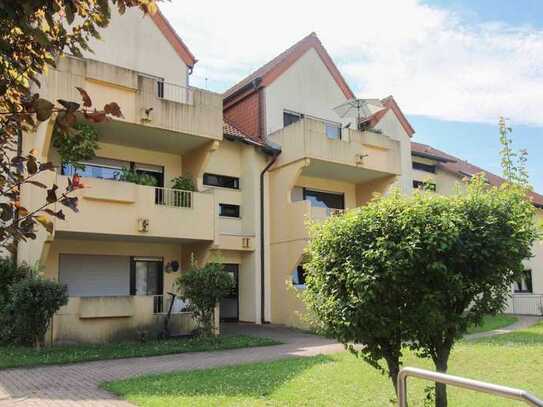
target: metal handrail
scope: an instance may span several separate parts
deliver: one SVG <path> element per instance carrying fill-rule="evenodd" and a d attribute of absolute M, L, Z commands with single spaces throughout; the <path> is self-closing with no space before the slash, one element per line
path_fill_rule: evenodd
<path fill-rule="evenodd" d="M 543 407 L 543 402 L 527 391 L 465 378 L 427 370 L 409 367 L 406 367 L 401 369 L 398 375 L 398 407 L 407 407 L 407 378 L 410 376 L 445 384 L 494 395 L 515 400 L 522 401 L 529 405 L 537 407 Z"/>

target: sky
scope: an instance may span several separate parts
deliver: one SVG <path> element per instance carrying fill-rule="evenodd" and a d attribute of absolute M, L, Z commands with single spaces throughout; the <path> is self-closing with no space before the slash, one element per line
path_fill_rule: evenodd
<path fill-rule="evenodd" d="M 337 0 L 333 2 L 301 0 L 293 1 L 277 0 L 271 2 L 232 0 L 225 2 L 206 0 L 191 2 L 173 0 L 161 4 L 161 9 L 199 61 L 191 78 L 192 85 L 222 92 L 312 31 L 316 32 L 356 95 L 363 98 L 394 96 L 416 131 L 413 140 L 431 145 L 495 173 L 501 174 L 497 122 L 500 116 L 508 117 L 512 130 L 513 145 L 515 149 L 527 148 L 529 155 L 528 164 L 531 181 L 536 191 L 543 192 L 543 0 Z"/>

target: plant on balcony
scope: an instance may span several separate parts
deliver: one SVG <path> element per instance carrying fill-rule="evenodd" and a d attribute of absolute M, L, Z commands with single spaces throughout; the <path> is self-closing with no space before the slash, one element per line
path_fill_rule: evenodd
<path fill-rule="evenodd" d="M 85 166 L 80 162 L 90 160 L 96 157 L 96 151 L 98 148 L 98 134 L 95 128 L 89 124 L 84 122 L 77 122 L 74 126 L 72 131 L 65 132 L 56 127 L 53 134 L 52 143 L 58 152 L 63 165 L 71 165 L 75 168 L 84 170 Z"/>
<path fill-rule="evenodd" d="M 417 191 L 411 196 L 403 196 L 397 191 L 364 207 L 313 226 L 308 253 L 311 259 L 303 266 L 306 271 L 305 301 L 315 316 L 317 324 L 326 333 L 336 338 L 376 368 L 385 371 L 379 361 L 383 360 L 394 387 L 402 361 L 402 351 L 410 347 L 421 356 L 431 358 L 439 372 L 447 372 L 448 362 L 453 345 L 467 330 L 470 325 L 480 325 L 485 315 L 495 315 L 502 311 L 509 297 L 511 285 L 524 270 L 523 261 L 532 256 L 532 246 L 539 234 L 534 221 L 535 208 L 527 198 L 525 188 L 505 183 L 502 187 L 490 187 L 482 177 L 477 176 L 467 183 L 466 190 L 451 196 L 438 196 L 426 191 Z M 447 405 L 446 387 L 440 383 L 435 385 L 435 406 L 442 407 Z"/>
<path fill-rule="evenodd" d="M 181 292 L 180 296 L 189 302 L 189 308 L 198 324 L 198 333 L 202 336 L 209 336 L 213 335 L 215 330 L 214 317 L 214 311 L 217 304 L 233 290 L 234 284 L 230 275 L 224 271 L 222 264 L 214 262 L 207 263 L 204 267 L 199 267 L 193 260 L 190 270 L 182 273 L 177 281 L 177 286 Z"/>
<path fill-rule="evenodd" d="M 117 179 L 120 181 L 128 182 L 146 186 L 157 186 L 158 183 L 156 179 L 150 175 L 143 173 L 138 173 L 135 169 L 122 168 L 120 172 L 117 175 Z"/>
<path fill-rule="evenodd" d="M 171 180 L 172 184 L 172 188 L 175 189 L 190 191 L 195 191 L 196 189 L 192 177 L 188 176 L 179 176 L 177 177 L 176 177 Z"/>

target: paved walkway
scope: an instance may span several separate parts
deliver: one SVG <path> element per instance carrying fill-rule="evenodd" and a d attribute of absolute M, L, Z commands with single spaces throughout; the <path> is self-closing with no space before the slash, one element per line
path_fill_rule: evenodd
<path fill-rule="evenodd" d="M 118 400 L 114 396 L 98 387 L 101 382 L 145 374 L 197 369 L 243 363 L 274 360 L 294 356 L 307 356 L 342 351 L 344 347 L 331 340 L 278 326 L 260 326 L 248 325 L 240 327 L 233 325 L 224 327 L 224 333 L 235 333 L 242 329 L 244 333 L 269 337 L 279 340 L 285 344 L 274 346 L 213 352 L 191 353 L 143 358 L 124 359 L 22 369 L 11 369 L 0 371 L 0 407 L 9 406 L 41 407 L 52 406 L 64 407 L 77 406 L 123 407 L 132 405 L 125 401 Z"/>
<path fill-rule="evenodd" d="M 9 406 L 41 407 L 52 406 L 64 407 L 73 406 L 127 407 L 132 405 L 126 401 L 118 400 L 115 396 L 97 387 L 102 382 L 146 374 L 197 369 L 253 362 L 274 360 L 294 356 L 310 356 L 341 351 L 344 347 L 329 339 L 278 326 L 264 326 L 228 324 L 222 329 L 225 334 L 245 333 L 250 335 L 271 337 L 284 343 L 283 345 L 246 349 L 229 350 L 217 352 L 190 353 L 143 358 L 124 359 L 22 369 L 11 369 L 0 371 L 0 407 Z M 478 334 L 468 335 L 468 339 L 501 334 L 528 327 L 542 320 L 537 317 L 520 317 L 519 321 L 506 328 Z"/>
<path fill-rule="evenodd" d="M 504 328 L 494 330 L 490 331 L 473 334 L 465 335 L 465 339 L 469 340 L 492 336 L 505 334 L 517 330 L 526 328 L 531 326 L 543 320 L 543 317 L 533 316 L 518 316 L 518 321 Z"/>

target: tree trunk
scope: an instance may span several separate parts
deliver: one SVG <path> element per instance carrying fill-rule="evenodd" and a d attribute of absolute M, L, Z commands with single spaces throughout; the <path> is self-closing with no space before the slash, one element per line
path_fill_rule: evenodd
<path fill-rule="evenodd" d="M 447 393 L 447 389 L 445 384 L 437 383 L 435 385 L 435 407 L 448 407 Z M 447 373 L 448 365 L 448 360 L 450 352 L 450 349 L 445 349 L 438 352 L 437 360 L 435 360 L 435 366 L 437 371 L 443 373 Z"/>
<path fill-rule="evenodd" d="M 398 394 L 398 385 L 397 380 L 400 368 L 399 367 L 399 362 L 400 361 L 395 358 L 391 357 L 385 357 L 389 374 L 389 377 L 392 382 L 395 391 L 396 397 Z"/>

